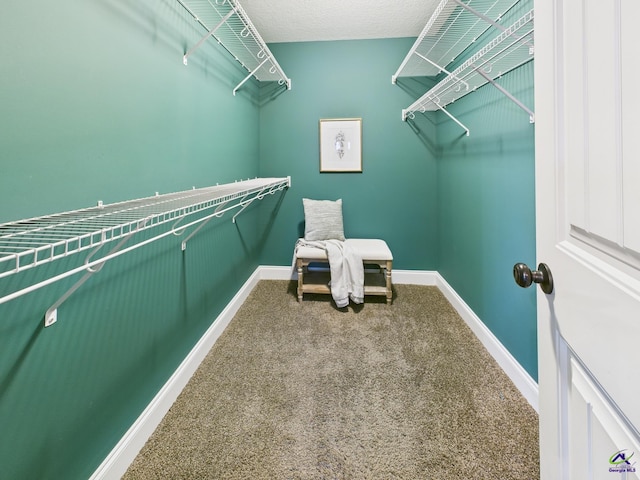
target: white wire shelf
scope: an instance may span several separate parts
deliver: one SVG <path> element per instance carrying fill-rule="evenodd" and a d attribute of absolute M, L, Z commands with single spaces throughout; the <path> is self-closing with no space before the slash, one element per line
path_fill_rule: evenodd
<path fill-rule="evenodd" d="M 500 22 L 502 16 L 516 4 L 519 0 L 441 0 L 428 22 L 396 72 L 391 78 L 394 85 L 398 77 L 435 76 L 442 72 L 446 72 L 445 68 L 492 26 L 502 29 Z"/>
<path fill-rule="evenodd" d="M 530 122 L 534 123 L 534 113 L 494 81 L 514 69 L 520 67 L 534 58 L 533 36 L 534 30 L 534 12 L 531 10 L 506 29 L 457 68 L 410 106 L 402 111 L 402 119 L 414 118 L 415 112 L 421 112 L 441 110 L 460 125 L 469 135 L 469 130 L 448 112 L 445 107 L 460 98 L 476 90 L 487 83 L 491 83 L 529 114 Z"/>
<path fill-rule="evenodd" d="M 207 221 L 235 208 L 241 209 L 233 216 L 234 223 L 237 216 L 254 201 L 263 199 L 266 195 L 273 194 L 290 186 L 290 177 L 282 178 L 257 178 L 226 184 L 160 195 L 106 205 L 99 204 L 95 207 L 0 224 L 0 279 L 67 257 L 87 251 L 88 255 L 82 265 L 0 297 L 1 304 L 59 280 L 83 271 L 95 274 L 110 259 L 169 235 L 182 235 L 192 226 L 199 225 L 182 243 L 182 249 L 186 249 L 186 243 Z M 171 228 L 158 229 L 149 236 L 125 248 L 125 243 L 130 241 L 135 234 L 171 223 Z M 106 244 L 114 245 L 109 253 L 94 259 L 98 250 Z"/>
<path fill-rule="evenodd" d="M 287 89 L 291 89 L 291 80 L 286 75 L 244 10 L 237 0 L 177 0 L 207 32 L 196 45 L 189 49 L 183 58 L 183 64 L 188 65 L 188 58 L 212 35 L 249 73 L 241 83 L 233 89 L 233 95 L 252 76 L 261 82 L 277 82 L 281 85 L 286 85 Z"/>

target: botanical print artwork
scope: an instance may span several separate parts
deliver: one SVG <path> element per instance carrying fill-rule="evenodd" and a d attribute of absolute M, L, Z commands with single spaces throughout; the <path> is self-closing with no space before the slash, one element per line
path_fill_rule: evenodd
<path fill-rule="evenodd" d="M 319 124 L 320 162 L 320 172 L 362 172 L 362 118 L 346 118 L 344 119 L 320 119 Z"/>
<path fill-rule="evenodd" d="M 338 156 L 341 160 L 344 156 L 345 152 L 346 140 L 345 135 L 343 131 L 339 131 L 335 139 L 335 149 Z"/>

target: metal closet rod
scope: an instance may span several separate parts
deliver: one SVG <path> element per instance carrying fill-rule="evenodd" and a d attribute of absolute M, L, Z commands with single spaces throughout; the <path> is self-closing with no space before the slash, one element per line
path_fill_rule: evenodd
<path fill-rule="evenodd" d="M 214 212 L 183 225 L 178 223 L 190 213 L 174 218 L 175 222 L 172 228 L 164 232 L 124 248 L 125 243 L 131 239 L 135 234 L 145 230 L 146 225 L 155 217 L 163 214 L 153 214 L 137 220 L 137 228 L 133 229 L 117 243 L 107 255 L 94 260 L 91 259 L 106 242 L 96 246 L 89 254 L 82 265 L 0 297 L 0 305 L 76 274 L 86 271 L 85 275 L 77 282 L 48 309 L 45 315 L 45 326 L 49 326 L 57 321 L 57 308 L 94 274 L 100 271 L 106 262 L 119 256 L 171 235 L 182 235 L 188 228 L 205 223 L 215 217 L 220 217 L 226 212 L 239 207 L 242 209 L 232 218 L 234 223 L 237 216 L 254 201 L 263 199 L 267 195 L 274 194 L 289 187 L 291 183 L 290 177 L 275 179 L 270 183 L 249 189 L 245 192 L 241 190 L 232 194 L 239 196 L 227 200 L 229 193 L 218 198 L 223 199 Z M 192 237 L 202 227 L 198 227 L 181 245 L 182 250 L 186 249 L 186 241 Z M 33 264 L 26 268 L 34 267 L 39 264 Z M 162 223 L 153 224 L 150 228 Z"/>

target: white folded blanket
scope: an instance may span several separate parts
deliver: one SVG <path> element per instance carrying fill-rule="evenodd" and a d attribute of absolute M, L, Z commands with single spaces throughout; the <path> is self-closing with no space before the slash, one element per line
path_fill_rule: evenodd
<path fill-rule="evenodd" d="M 364 270 L 362 258 L 356 251 L 343 241 L 335 240 L 313 241 L 306 241 L 300 238 L 296 244 L 296 251 L 299 246 L 318 248 L 326 251 L 327 256 L 330 267 L 331 277 L 330 289 L 334 300 L 338 308 L 342 308 L 348 305 L 350 298 L 355 304 L 360 304 L 364 302 Z"/>

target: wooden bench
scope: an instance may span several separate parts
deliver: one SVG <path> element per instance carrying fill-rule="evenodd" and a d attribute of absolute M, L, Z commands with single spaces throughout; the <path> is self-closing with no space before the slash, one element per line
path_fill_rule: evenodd
<path fill-rule="evenodd" d="M 365 280 L 364 291 L 365 295 L 374 295 L 385 296 L 387 304 L 391 304 L 392 300 L 392 280 L 391 282 L 393 256 L 385 241 L 378 239 L 348 239 L 344 241 L 362 257 L 365 268 Z M 296 266 L 298 277 L 298 286 L 297 290 L 298 302 L 302 301 L 304 293 L 330 294 L 330 274 L 326 268 L 309 271 L 309 265 L 317 263 L 324 264 L 328 263 L 326 251 L 319 248 L 300 246 L 296 252 Z M 369 266 L 377 266 L 377 271 L 371 272 Z"/>

